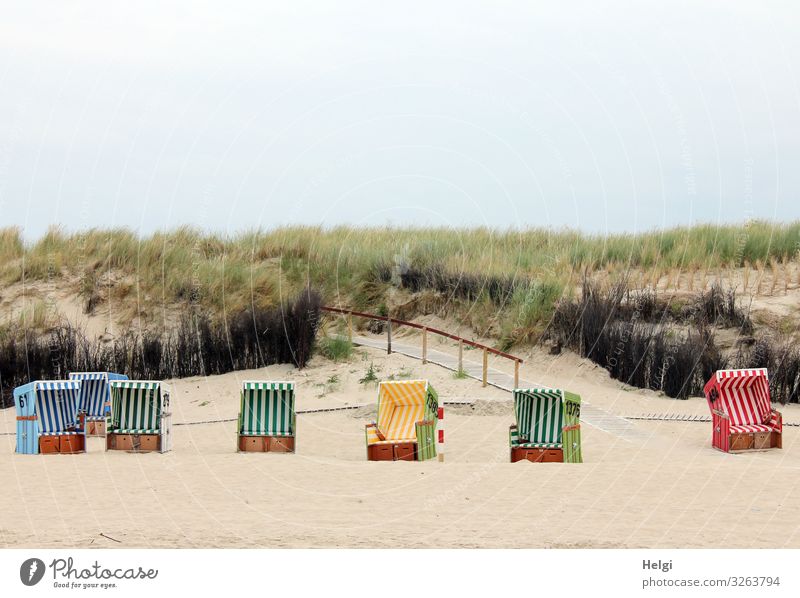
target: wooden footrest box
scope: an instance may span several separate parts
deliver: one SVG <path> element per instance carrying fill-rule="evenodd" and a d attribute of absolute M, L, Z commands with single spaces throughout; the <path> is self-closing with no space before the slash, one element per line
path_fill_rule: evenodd
<path fill-rule="evenodd" d="M 416 450 L 416 443 L 397 443 L 393 444 L 373 444 L 368 446 L 368 461 L 395 461 L 400 460 L 413 461 L 417 459 Z"/>
<path fill-rule="evenodd" d="M 42 454 L 72 454 L 85 452 L 85 440 L 83 434 L 67 434 L 63 435 L 52 435 L 39 437 L 39 452 Z"/>
<path fill-rule="evenodd" d="M 762 450 L 773 448 L 782 448 L 782 444 L 781 435 L 776 432 L 757 432 L 753 433 L 743 433 L 731 434 L 729 448 L 731 452 L 737 451 Z"/>
<path fill-rule="evenodd" d="M 511 463 L 525 460 L 533 462 L 559 462 L 563 463 L 563 449 L 534 448 L 511 448 Z"/>
<path fill-rule="evenodd" d="M 273 452 L 290 453 L 294 452 L 295 442 L 294 437 L 272 436 L 239 436 L 239 451 L 244 452 Z"/>
<path fill-rule="evenodd" d="M 120 450 L 134 452 L 149 452 L 160 451 L 160 436 L 156 434 L 127 434 L 111 433 L 106 435 L 106 444 L 108 450 Z"/>

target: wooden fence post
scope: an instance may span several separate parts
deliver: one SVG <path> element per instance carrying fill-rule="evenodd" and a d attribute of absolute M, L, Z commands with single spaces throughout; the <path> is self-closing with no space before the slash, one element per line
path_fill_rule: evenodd
<path fill-rule="evenodd" d="M 515 360 L 515 364 L 514 383 L 514 387 L 515 389 L 519 388 L 519 360 Z"/>
<path fill-rule="evenodd" d="M 461 374 L 463 373 L 463 341 L 459 339 L 459 343 L 458 347 L 459 349 L 458 356 L 458 373 Z"/>
<path fill-rule="evenodd" d="M 422 333 L 422 361 L 423 365 L 427 364 L 427 328 L 423 326 Z"/>
<path fill-rule="evenodd" d="M 483 388 L 487 386 L 488 370 L 488 351 L 485 347 L 483 350 L 483 367 L 482 384 Z"/>
<path fill-rule="evenodd" d="M 387 343 L 387 354 L 391 354 L 392 352 L 392 322 L 390 318 L 387 321 L 388 338 Z"/>
<path fill-rule="evenodd" d="M 348 312 L 346 323 L 347 321 L 348 336 L 348 340 L 352 345 L 353 335 L 352 318 L 352 314 Z"/>

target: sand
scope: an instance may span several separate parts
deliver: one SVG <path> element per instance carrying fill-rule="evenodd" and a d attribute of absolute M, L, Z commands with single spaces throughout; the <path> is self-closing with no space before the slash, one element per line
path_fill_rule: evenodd
<path fill-rule="evenodd" d="M 785 428 L 783 450 L 728 456 L 710 448 L 710 422 L 637 422 L 648 438 L 633 444 L 585 424 L 583 428 L 584 465 L 509 463 L 507 433 L 513 418 L 510 394 L 469 379 L 455 379 L 450 371 L 397 354 L 390 357 L 375 349 L 360 349 L 352 361 L 336 364 L 318 357 L 302 372 L 283 365 L 220 376 L 172 381 L 174 423 L 231 419 L 237 416 L 239 382 L 246 379 L 294 379 L 298 384 L 298 410 L 368 404 L 357 410 L 298 415 L 297 454 L 237 454 L 234 422 L 174 426 L 174 450 L 166 455 L 104 452 L 101 439 L 89 439 L 87 455 L 30 456 L 14 454 L 14 409 L 0 411 L 0 480 L 4 505 L 0 513 L 0 545 L 7 547 L 750 547 L 800 547 L 800 450 L 797 427 Z M 448 408 L 446 463 L 366 462 L 363 427 L 374 415 L 376 388 L 358 383 L 372 361 L 384 379 L 391 375 L 430 379 L 444 401 L 477 401 L 476 406 Z M 589 403 L 621 415 L 652 413 L 707 414 L 703 398 L 678 401 L 622 386 L 593 364 L 569 354 L 557 358 L 535 352 L 521 369 L 523 378 L 574 389 Z M 785 421 L 800 422 L 800 407 L 784 407 Z"/>

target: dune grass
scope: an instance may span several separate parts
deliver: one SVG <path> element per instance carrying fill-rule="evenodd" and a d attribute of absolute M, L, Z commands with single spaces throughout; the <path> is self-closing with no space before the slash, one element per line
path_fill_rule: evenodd
<path fill-rule="evenodd" d="M 216 314 L 234 313 L 250 307 L 268 308 L 310 284 L 321 291 L 326 302 L 385 312 L 391 289 L 432 290 L 460 304 L 466 323 L 490 326 L 506 345 L 531 340 L 551 316 L 555 302 L 573 289 L 584 274 L 601 271 L 613 276 L 636 270 L 644 283 L 674 271 L 693 273 L 691 285 L 710 271 L 749 266 L 758 271 L 787 271 L 785 265 L 796 260 L 800 246 L 800 222 L 777 224 L 757 221 L 737 226 L 700 226 L 645 233 L 607 236 L 587 235 L 575 231 L 414 228 L 373 228 L 293 226 L 224 237 L 187 228 L 140 237 L 126 229 L 85 231 L 71 234 L 54 228 L 36 242 L 25 244 L 18 229 L 0 229 L 0 284 L 62 280 L 94 306 L 98 296 L 92 288 L 110 278 L 114 292 L 146 312 L 148 306 L 193 304 Z"/>

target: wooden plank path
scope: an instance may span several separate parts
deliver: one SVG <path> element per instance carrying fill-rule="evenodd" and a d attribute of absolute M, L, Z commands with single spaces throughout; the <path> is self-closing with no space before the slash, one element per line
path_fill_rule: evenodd
<path fill-rule="evenodd" d="M 587 424 L 613 435 L 622 440 L 633 443 L 643 443 L 651 438 L 651 434 L 644 432 L 632 421 L 591 405 L 582 396 L 581 409 L 581 420 Z M 458 357 L 429 347 L 427 351 L 427 361 L 453 371 L 458 371 Z M 497 388 L 511 392 L 514 387 L 514 376 L 489 366 L 488 370 L 487 383 Z M 392 343 L 392 351 L 416 359 L 422 360 L 422 351 L 420 347 L 402 343 L 395 339 Z M 354 344 L 383 350 L 387 350 L 387 342 L 385 338 L 358 336 L 354 335 L 352 340 Z M 463 361 L 463 371 L 468 377 L 481 381 L 483 372 L 483 364 L 469 360 L 465 357 Z M 528 388 L 545 386 L 528 380 L 520 379 L 519 384 L 521 388 Z"/>

